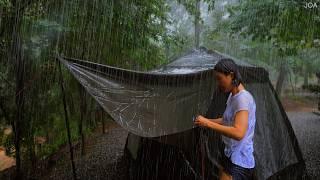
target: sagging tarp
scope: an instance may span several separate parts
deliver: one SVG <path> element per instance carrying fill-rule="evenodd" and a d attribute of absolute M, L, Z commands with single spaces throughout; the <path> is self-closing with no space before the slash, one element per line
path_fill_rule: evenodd
<path fill-rule="evenodd" d="M 164 171 L 173 170 L 172 176 L 167 173 L 166 179 L 191 177 L 189 173 L 193 174 L 191 179 L 217 177 L 216 167 L 220 164 L 218 160 L 221 154 L 221 138 L 214 131 L 193 126 L 194 117 L 198 114 L 204 114 L 209 118 L 215 118 L 221 115 L 225 109 L 226 94 L 219 92 L 216 86 L 213 73 L 213 67 L 224 55 L 214 51 L 200 50 L 202 51 L 192 51 L 170 63 L 157 69 L 147 72 L 140 72 L 113 67 L 76 59 L 59 57 L 58 58 L 101 106 L 112 116 L 115 121 L 130 132 L 126 147 L 132 158 L 142 166 L 133 173 L 137 179 L 155 179 L 161 177 L 159 167 Z M 245 86 L 254 96 L 257 106 L 256 123 L 254 143 L 254 153 L 256 161 L 256 178 L 265 179 L 275 176 L 279 177 L 285 171 L 287 175 L 299 176 L 305 173 L 305 165 L 295 136 L 290 123 L 272 86 L 265 70 L 234 59 L 239 66 L 243 77 Z M 167 162 L 176 163 L 176 168 L 168 167 Z M 174 160 L 161 163 L 163 158 Z M 176 162 L 180 156 L 180 163 Z M 176 152 L 176 156 L 170 157 Z M 186 176 L 180 176 L 185 172 Z"/>

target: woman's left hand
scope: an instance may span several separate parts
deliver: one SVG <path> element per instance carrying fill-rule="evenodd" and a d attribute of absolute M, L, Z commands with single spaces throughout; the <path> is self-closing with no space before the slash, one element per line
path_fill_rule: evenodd
<path fill-rule="evenodd" d="M 197 116 L 195 121 L 194 122 L 195 125 L 206 127 L 208 124 L 209 120 L 201 115 L 200 115 L 198 116 Z"/>

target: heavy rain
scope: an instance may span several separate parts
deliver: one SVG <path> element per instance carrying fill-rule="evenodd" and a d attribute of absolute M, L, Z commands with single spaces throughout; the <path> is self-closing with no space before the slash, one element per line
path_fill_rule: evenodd
<path fill-rule="evenodd" d="M 317 179 L 320 175 L 320 83 L 320 0 L 155 0 L 0 0 L 0 179 L 49 179 L 164 180 L 199 180 L 222 179 L 221 171 L 226 173 L 226 177 L 235 179 L 243 173 L 250 173 L 245 179 Z M 233 114 L 230 125 L 228 113 L 238 106 L 244 106 L 249 99 L 233 107 L 237 97 L 244 97 L 245 92 L 253 98 L 254 105 Z M 241 127 L 245 128 L 244 134 L 238 138 Z M 228 150 L 233 150 L 232 155 L 227 157 Z M 247 118 L 239 115 L 248 112 Z M 252 152 L 244 147 L 253 148 Z M 253 158 L 254 166 L 250 163 Z"/>

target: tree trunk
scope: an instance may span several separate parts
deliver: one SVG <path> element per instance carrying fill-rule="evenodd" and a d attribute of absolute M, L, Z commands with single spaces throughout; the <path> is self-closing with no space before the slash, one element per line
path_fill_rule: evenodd
<path fill-rule="evenodd" d="M 70 126 L 67 109 L 66 98 L 64 86 L 63 75 L 62 76 L 61 64 L 62 63 L 58 62 L 59 68 L 60 79 L 59 81 L 61 89 L 62 98 L 64 113 L 65 117 L 65 121 L 67 132 L 68 142 L 69 146 L 69 150 L 71 162 L 72 169 L 73 175 L 73 179 L 76 180 L 76 172 L 74 160 L 73 148 L 71 138 L 71 133 Z"/>
<path fill-rule="evenodd" d="M 289 77 L 292 90 L 293 95 L 295 96 L 295 86 L 294 86 L 291 73 L 290 73 Z"/>
<path fill-rule="evenodd" d="M 279 97 L 281 96 L 284 83 L 287 77 L 287 65 L 286 61 L 282 60 L 281 60 L 282 62 L 281 63 L 280 70 L 276 86 L 276 91 Z"/>
<path fill-rule="evenodd" d="M 309 83 L 308 78 L 309 74 L 306 64 L 304 67 L 304 86 L 307 86 Z"/>
<path fill-rule="evenodd" d="M 194 24 L 195 30 L 195 48 L 198 49 L 199 49 L 200 43 L 200 20 L 201 16 L 200 5 L 200 0 L 196 0 L 196 7 L 195 20 Z"/>
<path fill-rule="evenodd" d="M 318 72 L 317 71 L 316 76 L 318 80 L 318 86 L 320 86 L 320 72 Z M 318 92 L 318 109 L 320 112 L 320 92 Z"/>
<path fill-rule="evenodd" d="M 0 112 L 1 110 L 4 117 L 6 120 L 6 122 L 7 124 L 11 122 L 11 119 L 9 118 L 10 116 L 4 105 L 4 100 L 3 99 L 5 98 L 1 97 L 0 98 Z"/>
<path fill-rule="evenodd" d="M 320 112 L 320 95 L 317 96 L 319 96 L 318 99 L 318 109 Z"/>
<path fill-rule="evenodd" d="M 16 81 L 15 104 L 16 102 L 16 115 L 15 122 L 13 122 L 14 128 L 14 141 L 16 153 L 16 178 L 20 180 L 21 174 L 21 156 L 20 152 L 21 128 L 20 126 L 23 120 L 24 102 L 24 78 L 25 64 L 22 51 L 21 32 L 22 20 L 23 16 L 23 12 L 20 11 L 20 6 L 16 4 L 14 10 L 14 14 L 12 20 L 12 29 L 13 29 L 12 33 L 12 37 L 10 55 L 8 62 L 10 62 L 10 58 L 15 65 L 13 70 L 15 71 Z"/>
<path fill-rule="evenodd" d="M 307 86 L 309 84 L 308 81 L 308 73 L 305 72 L 304 75 L 304 86 Z"/>
<path fill-rule="evenodd" d="M 16 82 L 15 91 L 15 102 L 16 108 L 15 115 L 11 123 L 13 130 L 14 134 L 14 138 L 16 162 L 16 179 L 22 179 L 21 162 L 21 154 L 20 150 L 21 132 L 25 127 L 21 126 L 25 118 L 24 115 L 25 98 L 24 93 L 24 85 L 26 64 L 26 60 L 23 55 L 22 38 L 22 25 L 25 8 L 30 5 L 34 1 L 23 1 L 11 0 L 11 9 L 8 16 L 1 20 L 0 29 L 0 35 L 9 38 L 5 40 L 8 42 L 8 47 L 7 62 L 9 66 L 12 64 L 12 67 L 10 67 L 10 75 L 15 78 L 15 84 Z M 1 26 L 1 25 L 5 24 L 5 26 Z M 3 9 L 0 10 L 3 11 Z"/>

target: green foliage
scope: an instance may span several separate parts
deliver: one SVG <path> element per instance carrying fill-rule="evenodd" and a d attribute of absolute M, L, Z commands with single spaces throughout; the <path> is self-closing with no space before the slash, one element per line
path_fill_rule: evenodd
<path fill-rule="evenodd" d="M 67 133 L 65 129 L 65 122 L 58 116 L 57 116 L 53 119 L 52 126 L 47 131 L 43 131 L 43 127 L 40 131 L 38 131 L 36 135 L 46 137 L 48 134 L 49 139 L 49 143 L 46 143 L 42 146 L 40 154 L 37 156 L 44 158 L 50 155 L 58 150 L 63 146 L 67 145 Z M 78 125 L 76 120 L 72 120 L 71 122 L 70 120 L 71 137 L 72 141 L 78 141 L 79 139 L 78 129 Z M 86 131 L 88 131 L 88 130 L 86 127 Z M 92 131 L 90 130 L 89 130 L 90 133 Z"/>
<path fill-rule="evenodd" d="M 300 49 L 315 47 L 319 47 L 319 43 L 315 40 L 320 39 L 320 11 L 316 9 L 313 10 L 304 8 L 303 2 L 298 0 L 292 1 L 281 0 L 277 1 L 271 0 L 260 1 L 252 0 L 241 1 L 241 4 L 229 8 L 229 12 L 231 12 L 232 19 L 231 26 L 232 33 L 238 33 L 245 37 L 251 36 L 253 40 L 270 41 L 279 49 L 279 54 L 283 56 L 288 55 L 296 55 Z"/>
<path fill-rule="evenodd" d="M 112 65 L 126 68 L 146 70 L 156 66 L 164 61 L 164 53 L 161 47 L 166 38 L 165 34 L 166 14 L 168 8 L 165 1 L 151 0 L 137 1 L 116 1 L 88 0 L 83 2 L 71 1 L 66 2 L 64 16 L 63 26 L 68 29 L 60 42 L 59 50 L 67 56 L 76 57 L 84 59 L 90 59 Z"/>
<path fill-rule="evenodd" d="M 289 70 L 296 76 L 305 76 L 306 72 L 308 77 L 319 69 L 320 65 L 319 60 L 319 44 L 320 33 L 319 8 L 311 9 L 305 9 L 302 1 L 288 1 L 282 0 L 278 1 L 270 0 L 262 1 L 246 0 L 235 3 L 228 3 L 225 10 L 217 9 L 213 12 L 214 22 L 214 26 L 205 31 L 204 41 L 206 46 L 215 48 L 226 53 L 242 59 L 246 59 L 250 62 L 269 69 L 271 77 L 279 73 L 274 69 L 278 70 L 282 61 L 289 65 Z M 229 18 L 221 18 L 227 14 L 229 14 Z"/>
<path fill-rule="evenodd" d="M 10 8 L 11 7 L 11 3 L 10 0 L 0 0 L 0 8 Z"/>
<path fill-rule="evenodd" d="M 84 1 L 72 0 L 68 1 L 59 0 L 55 1 L 20 1 L 22 18 L 19 31 L 19 36 L 21 43 L 26 70 L 23 75 L 24 79 L 24 88 L 20 91 L 24 93 L 24 108 L 23 119 L 20 123 L 21 129 L 21 144 L 23 148 L 22 155 L 28 157 L 28 153 L 23 150 L 35 147 L 34 136 L 48 137 L 48 141 L 43 145 L 41 151 L 36 154 L 38 158 L 45 157 L 54 152 L 67 141 L 61 98 L 61 94 L 58 77 L 59 77 L 57 64 L 55 60 L 56 50 L 67 56 L 84 59 L 88 59 L 98 62 L 121 67 L 140 70 L 148 70 L 166 62 L 166 58 L 164 44 L 171 40 L 167 35 L 166 25 L 168 24 L 167 15 L 169 8 L 164 0 L 120 1 L 88 0 Z M 11 32 L 15 21 L 14 11 L 19 6 L 12 6 L 9 1 L 0 0 L 0 10 L 1 14 L 0 37 L 1 52 L 0 69 L 0 99 L 9 115 L 6 119 L 0 109 L 0 120 L 6 120 L 5 124 L 10 124 L 15 121 L 15 114 L 17 110 L 15 103 L 16 77 L 15 64 L 6 60 L 11 58 L 9 54 L 12 43 L 12 37 L 17 36 Z M 63 76 L 66 88 L 68 112 L 70 120 L 72 140 L 76 141 L 79 137 L 79 107 L 80 101 L 79 96 L 74 93 L 78 91 L 78 85 L 71 75 L 63 69 Z M 92 99 L 86 98 L 88 112 L 84 120 L 82 133 L 89 134 L 96 126 L 95 118 L 91 115 L 95 104 Z M 13 145 L 12 137 L 7 139 L 5 143 L 8 147 Z M 21 44 L 13 44 L 16 46 Z"/>
<path fill-rule="evenodd" d="M 184 5 L 184 6 L 191 15 L 197 15 L 197 13 L 199 13 L 196 7 L 197 2 L 201 2 L 201 0 L 181 0 L 177 0 L 177 2 Z M 208 11 L 213 11 L 215 7 L 215 0 L 202 0 L 204 2 L 208 4 Z"/>

